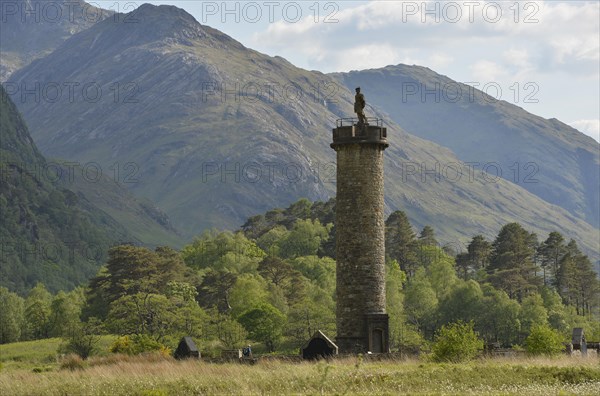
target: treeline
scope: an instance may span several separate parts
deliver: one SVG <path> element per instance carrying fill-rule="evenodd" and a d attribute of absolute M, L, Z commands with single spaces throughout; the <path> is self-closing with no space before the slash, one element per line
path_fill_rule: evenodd
<path fill-rule="evenodd" d="M 313 203 L 303 199 L 284 209 L 276 209 L 249 219 L 238 232 L 207 231 L 179 252 L 167 247 L 151 249 L 126 244 L 109 249 L 107 263 L 84 289 L 50 295 L 40 283 L 24 298 L 0 288 L 0 339 L 2 343 L 55 336 L 72 337 L 93 330 L 125 336 L 112 349 L 119 352 L 128 345 L 137 343 L 156 348 L 166 345 L 172 348 L 182 335 L 192 335 L 203 349 L 236 348 L 248 342 L 259 342 L 269 351 L 294 352 L 318 329 L 335 338 L 335 201 Z M 471 321 L 475 330 L 486 342 L 497 342 L 505 346 L 522 345 L 532 329 L 541 327 L 555 330 L 566 340 L 573 327 L 584 327 L 589 339 L 600 339 L 600 283 L 589 259 L 580 252 L 574 240 L 567 242 L 559 232 L 552 232 L 543 243 L 517 223 L 505 224 L 492 242 L 479 235 L 473 237 L 465 252 L 439 246 L 432 227 L 426 226 L 417 235 L 404 212 L 396 211 L 386 220 L 386 277 L 387 309 L 390 316 L 390 343 L 393 350 L 427 349 L 437 330 L 446 324 Z"/>

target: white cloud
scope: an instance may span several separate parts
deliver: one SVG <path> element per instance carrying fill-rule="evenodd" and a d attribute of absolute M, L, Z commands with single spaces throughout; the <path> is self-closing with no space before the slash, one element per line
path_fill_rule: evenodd
<path fill-rule="evenodd" d="M 564 1 L 530 1 L 524 2 L 474 1 L 471 9 L 465 5 L 470 2 L 394 1 L 371 1 L 367 3 L 344 2 L 336 16 L 337 23 L 315 23 L 311 16 L 297 23 L 278 22 L 255 34 L 249 46 L 267 53 L 281 55 L 297 65 L 326 72 L 381 67 L 396 63 L 421 64 L 459 81 L 498 82 L 506 93 L 512 93 L 511 87 L 521 87 L 516 104 L 546 117 L 575 120 L 598 118 L 598 112 L 592 108 L 599 102 L 597 87 L 600 82 L 599 64 L 600 60 L 600 2 Z M 522 101 L 531 93 L 523 88 L 530 81 L 539 85 L 536 104 Z M 461 5 L 460 16 L 456 21 L 456 11 L 450 3 Z M 499 21 L 494 20 L 498 4 L 501 8 Z"/>
<path fill-rule="evenodd" d="M 429 62 L 428 60 L 427 64 L 436 69 L 438 68 L 442 68 L 450 64 L 454 61 L 454 58 L 444 53 L 433 53 L 429 58 Z"/>
<path fill-rule="evenodd" d="M 597 120 L 582 120 L 574 121 L 569 123 L 572 127 L 593 138 L 600 143 L 600 120 L 596 119 Z"/>
<path fill-rule="evenodd" d="M 507 78 L 508 74 L 507 70 L 498 63 L 486 60 L 480 60 L 475 63 L 470 67 L 474 81 L 479 82 L 497 82 L 503 80 Z"/>
<path fill-rule="evenodd" d="M 518 49 L 512 48 L 503 52 L 503 58 L 510 64 L 518 68 L 523 69 L 528 69 L 532 67 L 529 58 L 529 52 L 525 49 Z"/>
<path fill-rule="evenodd" d="M 365 45 L 353 47 L 345 50 L 339 53 L 336 58 L 336 64 L 347 71 L 353 69 L 357 70 L 381 67 L 382 63 L 386 65 L 399 63 L 403 61 L 407 61 L 408 57 L 403 59 L 398 49 L 388 44 L 382 44 L 378 45 Z M 351 64 L 351 69 L 346 68 Z"/>

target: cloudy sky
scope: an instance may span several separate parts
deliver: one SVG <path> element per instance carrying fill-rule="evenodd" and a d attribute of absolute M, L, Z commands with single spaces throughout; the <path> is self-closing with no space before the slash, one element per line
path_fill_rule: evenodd
<path fill-rule="evenodd" d="M 489 94 L 520 106 L 533 113 L 548 118 L 556 117 L 600 141 L 600 2 L 548 1 L 396 1 L 229 1 L 172 0 L 168 1 L 152 1 L 153 4 L 172 4 L 185 9 L 200 22 L 223 31 L 246 46 L 267 54 L 282 56 L 299 67 L 327 72 L 375 68 L 401 63 L 426 66 L 455 80 L 481 88 L 486 84 L 499 88 L 496 94 L 490 89 Z"/>

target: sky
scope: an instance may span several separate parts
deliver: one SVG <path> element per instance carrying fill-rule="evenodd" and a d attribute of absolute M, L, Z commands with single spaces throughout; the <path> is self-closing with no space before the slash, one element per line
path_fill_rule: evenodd
<path fill-rule="evenodd" d="M 201 23 L 222 31 L 248 47 L 272 56 L 282 56 L 298 67 L 325 72 L 348 71 L 383 67 L 400 63 L 425 66 L 454 80 L 485 89 L 488 94 L 516 105 L 545 118 L 557 118 L 600 141 L 600 1 L 579 2 L 575 1 L 402 1 L 396 0 L 348 1 L 225 1 L 172 0 L 168 1 L 145 1 L 154 4 L 170 4 L 185 9 Z M 143 3 L 113 1 L 96 1 L 101 7 L 127 13 Z"/>

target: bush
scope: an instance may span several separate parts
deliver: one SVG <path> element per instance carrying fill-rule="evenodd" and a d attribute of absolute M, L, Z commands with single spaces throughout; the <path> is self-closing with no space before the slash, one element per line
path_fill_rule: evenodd
<path fill-rule="evenodd" d="M 63 338 L 64 344 L 59 347 L 59 352 L 70 353 L 74 353 L 85 360 L 90 356 L 97 352 L 97 346 L 100 340 L 100 336 L 97 334 L 101 333 L 101 328 L 99 322 L 91 320 L 89 322 L 74 324 L 68 331 L 68 336 Z"/>
<path fill-rule="evenodd" d="M 134 335 L 130 336 L 126 335 L 118 338 L 109 348 L 110 352 L 115 353 L 120 353 L 130 355 L 135 355 L 147 352 L 153 352 L 157 351 L 161 354 L 166 356 L 170 355 L 170 349 L 147 335 Z"/>
<path fill-rule="evenodd" d="M 477 356 L 478 352 L 483 349 L 483 342 L 474 331 L 473 326 L 473 322 L 465 323 L 460 321 L 452 324 L 442 326 L 435 335 L 434 342 L 432 348 L 433 360 L 439 362 L 459 362 L 469 360 Z"/>
<path fill-rule="evenodd" d="M 563 339 L 560 333 L 546 325 L 539 325 L 533 327 L 529 335 L 525 341 L 527 352 L 532 355 L 556 355 L 564 351 Z"/>
<path fill-rule="evenodd" d="M 71 354 L 66 356 L 65 357 L 62 361 L 60 367 L 62 369 L 67 369 L 73 371 L 78 370 L 82 370 L 86 367 L 84 361 L 79 355 L 75 354 Z"/>

